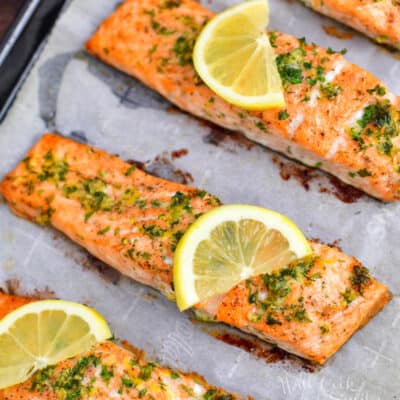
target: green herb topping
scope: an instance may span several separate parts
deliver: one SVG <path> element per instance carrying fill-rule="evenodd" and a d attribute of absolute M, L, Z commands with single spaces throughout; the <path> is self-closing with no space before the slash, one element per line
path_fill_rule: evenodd
<path fill-rule="evenodd" d="M 364 290 L 368 285 L 371 281 L 371 279 L 369 271 L 366 267 L 358 265 L 354 266 L 353 271 L 351 278 L 351 282 L 353 287 L 358 293 L 362 295 Z"/>
<path fill-rule="evenodd" d="M 374 144 L 380 154 L 392 157 L 394 156 L 394 148 L 393 139 L 399 135 L 400 125 L 400 111 L 395 111 L 389 100 L 386 99 L 382 100 L 376 100 L 375 103 L 369 105 L 365 108 L 362 116 L 350 130 L 351 138 L 358 143 L 360 150 L 364 150 Z M 381 89 L 373 89 L 378 91 Z"/>
<path fill-rule="evenodd" d="M 297 299 L 297 303 L 290 304 L 286 304 L 286 298 L 292 290 L 291 286 L 294 281 L 301 281 L 304 279 L 310 279 L 310 272 L 316 259 L 310 258 L 296 262 L 276 273 L 267 274 L 263 275 L 263 280 L 264 286 L 260 288 L 258 285 L 254 291 L 252 280 L 249 280 L 245 283 L 249 290 L 249 295 L 248 299 L 249 303 L 256 305 L 256 311 L 248 317 L 253 322 L 258 322 L 263 320 L 269 325 L 281 325 L 283 321 L 310 322 L 304 303 L 303 297 Z M 267 294 L 266 298 L 261 300 L 259 294 L 260 290 L 266 290 Z"/>

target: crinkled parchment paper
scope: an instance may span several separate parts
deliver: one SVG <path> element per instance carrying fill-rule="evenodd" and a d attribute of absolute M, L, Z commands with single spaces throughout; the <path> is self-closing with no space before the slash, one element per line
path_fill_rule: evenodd
<path fill-rule="evenodd" d="M 343 250 L 356 256 L 369 267 L 374 275 L 388 285 L 395 295 L 393 301 L 321 368 L 312 373 L 290 362 L 267 363 L 238 348 L 218 341 L 205 332 L 201 324 L 194 324 L 172 304 L 153 291 L 122 277 L 92 258 L 84 251 L 51 229 L 43 229 L 12 215 L 4 203 L 0 204 L 0 285 L 11 279 L 22 294 L 51 289 L 56 296 L 85 303 L 95 307 L 106 316 L 116 335 L 144 349 L 149 355 L 172 366 L 197 371 L 214 384 L 260 399 L 331 399 L 384 400 L 400 398 L 400 302 L 397 296 L 400 292 L 400 204 L 383 204 L 365 196 L 352 203 L 344 203 L 335 196 L 328 177 L 322 174 L 311 180 L 308 192 L 296 179 L 283 180 L 272 152 L 214 128 L 180 112 L 172 112 L 168 103 L 136 81 L 94 60 L 82 50 L 83 44 L 103 18 L 112 12 L 118 0 L 74 0 L 59 20 L 44 50 L 0 129 L 0 178 L 15 165 L 45 130 L 57 130 L 67 136 L 92 144 L 124 158 L 146 162 L 147 169 L 159 175 L 201 187 L 219 196 L 224 203 L 251 203 L 273 208 L 293 218 L 309 237 L 329 242 L 339 240 Z M 347 46 L 349 59 L 372 71 L 387 83 L 395 93 L 400 93 L 400 60 L 357 34 L 350 40 L 340 40 L 324 33 L 321 25 L 335 25 L 332 21 L 319 17 L 296 2 L 273 0 L 271 22 L 273 27 L 336 49 Z M 220 11 L 232 1 L 214 1 L 205 5 Z M 187 148 L 176 157 L 170 153 Z"/>

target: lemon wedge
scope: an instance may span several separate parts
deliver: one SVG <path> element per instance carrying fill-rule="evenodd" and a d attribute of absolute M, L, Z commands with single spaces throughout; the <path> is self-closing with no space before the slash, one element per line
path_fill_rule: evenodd
<path fill-rule="evenodd" d="M 312 250 L 308 241 L 298 227 L 288 218 L 278 213 L 265 208 L 246 205 L 227 205 L 215 209 L 203 215 L 189 228 L 180 241 L 177 247 L 174 258 L 174 284 L 178 306 L 180 310 L 184 310 L 202 301 L 219 294 L 225 293 L 242 281 L 254 276 L 272 272 L 283 268 L 295 260 L 311 255 Z"/>
<path fill-rule="evenodd" d="M 48 366 L 90 350 L 96 343 L 106 340 L 112 336 L 107 324 L 103 317 L 94 310 L 79 304 L 60 300 L 46 300 L 29 303 L 15 310 L 9 314 L 0 321 L 0 390 L 25 381 L 35 372 Z"/>
<path fill-rule="evenodd" d="M 232 7 L 217 15 L 204 27 L 195 44 L 193 55 L 194 67 L 201 78 L 213 91 L 228 102 L 245 109 L 258 110 L 285 106 L 285 102 L 281 80 L 275 60 L 275 54 L 271 46 L 266 30 L 269 19 L 269 8 L 267 0 L 251 0 Z"/>

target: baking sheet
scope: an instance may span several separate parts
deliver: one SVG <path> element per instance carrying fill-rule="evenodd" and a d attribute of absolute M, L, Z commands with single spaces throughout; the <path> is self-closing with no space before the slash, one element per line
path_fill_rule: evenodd
<path fill-rule="evenodd" d="M 94 60 L 82 50 L 83 44 L 97 26 L 118 4 L 118 0 L 74 0 L 61 16 L 47 45 L 0 129 L 0 178 L 13 167 L 44 131 L 58 131 L 77 140 L 85 141 L 122 157 L 143 162 L 148 170 L 161 176 L 201 187 L 217 195 L 225 203 L 249 203 L 270 207 L 292 217 L 310 238 L 318 238 L 326 242 L 338 241 L 345 252 L 356 256 L 369 267 L 373 275 L 387 284 L 395 295 L 393 301 L 370 323 L 353 337 L 323 368 L 310 372 L 293 362 L 283 361 L 268 363 L 238 348 L 216 340 L 206 332 L 203 325 L 190 322 L 188 315 L 179 313 L 175 306 L 154 291 L 127 279 L 102 264 L 52 229 L 43 229 L 12 215 L 4 203 L 0 204 L 0 285 L 11 287 L 20 293 L 42 293 L 85 303 L 96 308 L 105 315 L 117 337 L 126 339 L 157 359 L 171 366 L 199 372 L 212 383 L 257 399 L 328 399 L 383 400 L 400 398 L 400 302 L 398 296 L 400 289 L 399 204 L 383 204 L 364 195 L 353 203 L 344 203 L 337 198 L 343 196 L 324 174 L 298 173 L 297 167 L 267 150 L 175 110 L 163 99 L 136 81 Z M 386 82 L 395 93 L 400 93 L 400 60 L 356 33 L 351 40 L 340 40 L 324 33 L 322 26 L 336 25 L 291 1 L 271 0 L 271 27 L 335 48 L 348 47 L 348 58 L 370 70 Z M 231 4 L 232 0 L 203 2 L 208 7 L 218 11 Z M 281 174 L 287 177 L 293 176 L 298 179 L 282 180 Z"/>

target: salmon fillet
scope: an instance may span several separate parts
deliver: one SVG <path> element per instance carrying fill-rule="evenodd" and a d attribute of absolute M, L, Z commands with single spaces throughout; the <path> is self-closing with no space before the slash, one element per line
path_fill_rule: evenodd
<path fill-rule="evenodd" d="M 6 294 L 1 291 L 0 292 L 0 319 L 1 319 L 8 314 L 18 308 L 32 301 L 32 299 L 23 297 Z"/>
<path fill-rule="evenodd" d="M 96 257 L 135 280 L 160 290 L 169 299 L 174 300 L 172 272 L 173 252 L 180 237 L 197 217 L 221 204 L 217 198 L 201 190 L 170 182 L 151 176 L 129 164 L 96 148 L 74 142 L 57 135 L 47 134 L 30 150 L 26 157 L 1 183 L 0 191 L 15 214 L 40 224 L 50 224 L 84 247 Z M 203 320 L 222 322 L 257 336 L 290 352 L 315 362 L 322 364 L 344 344 L 353 333 L 377 313 L 390 299 L 390 293 L 386 287 L 371 277 L 367 269 L 355 259 L 344 254 L 337 248 L 311 241 L 314 257 L 293 264 L 278 272 L 249 279 L 226 293 L 196 306 L 196 315 Z"/>
<path fill-rule="evenodd" d="M 365 34 L 379 43 L 389 45 L 400 50 L 400 2 L 397 0 L 382 0 L 378 1 L 374 0 L 301 0 L 304 4 L 318 12 L 327 16 L 335 19 Z"/>
<path fill-rule="evenodd" d="M 385 201 L 395 201 L 400 199 L 400 98 L 391 93 L 385 85 L 368 72 L 349 62 L 339 53 L 318 46 L 282 33 L 269 32 L 270 40 L 276 52 L 278 69 L 284 86 L 286 109 L 271 109 L 260 112 L 245 111 L 229 104 L 212 92 L 199 78 L 192 65 L 192 49 L 198 33 L 213 14 L 193 0 L 160 1 L 156 0 L 126 0 L 110 17 L 106 19 L 86 45 L 87 50 L 96 57 L 138 79 L 164 96 L 181 109 L 231 130 L 239 131 L 252 140 L 311 166 L 320 168 L 338 177 L 345 182 Z"/>
<path fill-rule="evenodd" d="M 114 398 L 124 400 L 132 399 L 154 400 L 185 399 L 200 400 L 234 400 L 239 398 L 222 390 L 210 385 L 201 377 L 194 373 L 186 373 L 165 368 L 155 363 L 147 361 L 143 352 L 136 349 L 132 346 L 125 348 L 109 341 L 98 345 L 89 352 L 67 360 L 38 372 L 26 382 L 4 390 L 0 390 L 0 400 L 21 400 L 25 399 L 46 400 L 76 399 L 97 400 Z M 0 315 L 4 315 L 32 300 L 0 293 Z"/>

